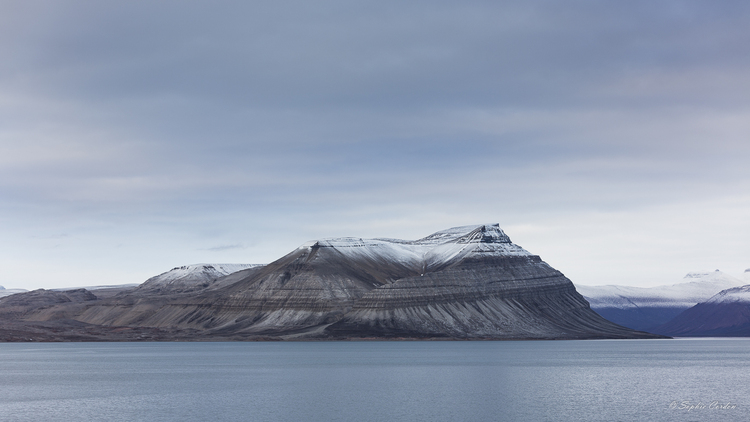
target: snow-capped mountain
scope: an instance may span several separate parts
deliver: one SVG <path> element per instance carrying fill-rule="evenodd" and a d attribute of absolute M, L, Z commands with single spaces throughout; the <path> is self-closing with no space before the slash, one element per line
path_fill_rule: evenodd
<path fill-rule="evenodd" d="M 576 289 L 588 300 L 592 309 L 609 320 L 627 327 L 647 331 L 652 328 L 665 323 L 698 303 L 703 302 L 723 290 L 743 285 L 744 281 L 720 271 L 690 272 L 683 279 L 683 283 L 646 288 L 613 285 L 601 286 L 594 286 L 576 285 Z"/>
<path fill-rule="evenodd" d="M 654 332 L 676 336 L 750 336 L 750 284 L 721 291 L 706 301 L 698 304 L 686 310 L 670 321 L 658 327 L 654 328 Z"/>
<path fill-rule="evenodd" d="M 233 273 L 262 266 L 258 264 L 194 264 L 184 266 L 176 267 L 166 272 L 150 278 L 139 286 L 139 290 L 183 291 L 199 289 L 208 287 L 218 279 Z"/>
<path fill-rule="evenodd" d="M 746 282 L 750 283 L 750 268 L 744 271 L 743 278 Z"/>
<path fill-rule="evenodd" d="M 596 314 L 567 278 L 535 255 L 514 244 L 496 223 L 443 230 L 418 240 L 343 238 L 317 240 L 306 243 L 273 262 L 263 266 L 226 267 L 208 264 L 179 267 L 149 280 L 140 287 L 108 298 L 76 304 L 63 304 L 45 308 L 33 308 L 33 302 L 20 315 L 24 324 L 31 321 L 60 324 L 87 324 L 87 334 L 96 327 L 98 339 L 114 339 L 134 335 L 128 330 L 114 331 L 113 327 L 137 328 L 158 339 L 357 339 L 367 338 L 524 339 L 650 338 L 655 336 L 616 325 Z M 55 339 L 62 335 L 56 332 L 49 335 Z M 231 271 L 237 271 L 219 278 L 215 277 Z"/>
<path fill-rule="evenodd" d="M 183 298 L 178 303 L 161 305 L 148 317 L 139 309 L 130 311 L 119 305 L 82 315 L 81 321 L 99 324 L 121 323 L 132 320 L 160 327 L 175 324 L 184 329 L 253 335 L 317 338 L 401 337 L 414 338 L 626 338 L 646 335 L 614 325 L 592 312 L 567 278 L 534 255 L 513 243 L 496 223 L 446 229 L 418 240 L 344 238 L 326 239 L 307 242 L 283 257 L 257 270 L 247 269 L 216 281 L 224 287 L 206 289 L 189 304 Z"/>

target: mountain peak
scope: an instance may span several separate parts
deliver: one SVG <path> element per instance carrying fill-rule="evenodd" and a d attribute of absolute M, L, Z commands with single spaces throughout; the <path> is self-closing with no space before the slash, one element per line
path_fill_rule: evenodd
<path fill-rule="evenodd" d="M 717 269 L 713 271 L 694 271 L 687 273 L 684 277 L 684 279 L 702 279 L 721 276 L 726 276 L 723 272 Z"/>
<path fill-rule="evenodd" d="M 490 224 L 464 226 L 456 227 L 445 230 L 439 231 L 417 241 L 414 243 L 423 244 L 456 243 L 511 243 L 510 238 L 500 228 L 498 223 Z"/>

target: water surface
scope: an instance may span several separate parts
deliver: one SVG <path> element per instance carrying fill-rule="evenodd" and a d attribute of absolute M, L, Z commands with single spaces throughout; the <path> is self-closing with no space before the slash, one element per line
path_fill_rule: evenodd
<path fill-rule="evenodd" d="M 112 343 L 0 343 L 0 419 L 14 421 L 102 420 L 115 421 L 450 421 L 509 421 L 748 420 L 750 413 L 750 340 L 745 339 L 663 340 L 424 342 Z"/>

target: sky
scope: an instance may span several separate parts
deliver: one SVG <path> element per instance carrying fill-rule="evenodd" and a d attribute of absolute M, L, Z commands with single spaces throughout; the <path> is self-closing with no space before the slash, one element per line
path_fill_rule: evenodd
<path fill-rule="evenodd" d="M 750 4 L 744 1 L 448 1 L 137 1 L 7 0 L 0 5 L 0 286 L 28 289 L 138 283 L 177 266 L 198 263 L 268 263 L 313 239 L 348 236 L 417 239 L 448 227 L 498 222 L 511 239 L 580 284 L 650 286 L 678 283 L 687 272 L 718 269 L 739 277 L 750 263 Z"/>

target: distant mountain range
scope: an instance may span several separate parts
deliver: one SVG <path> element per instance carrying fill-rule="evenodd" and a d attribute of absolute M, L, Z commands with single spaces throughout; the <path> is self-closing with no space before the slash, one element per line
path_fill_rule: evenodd
<path fill-rule="evenodd" d="M 180 267 L 150 279 L 136 288 L 111 289 L 102 295 L 83 289 L 65 292 L 38 290 L 0 299 L 0 340 L 149 340 L 414 339 L 530 339 L 645 338 L 657 337 L 613 324 L 595 313 L 569 280 L 538 257 L 511 242 L 497 224 L 456 227 L 417 240 L 342 238 L 311 241 L 265 266 L 217 264 L 202 264 Z"/>
<path fill-rule="evenodd" d="M 686 275 L 681 283 L 648 288 L 615 285 L 595 286 L 576 285 L 576 289 L 586 298 L 592 309 L 607 319 L 620 325 L 643 331 L 649 331 L 671 320 L 684 311 L 708 299 L 723 290 L 744 285 L 747 282 L 717 270 L 708 272 L 693 272 Z"/>
<path fill-rule="evenodd" d="M 750 336 L 750 284 L 721 291 L 706 301 L 698 304 L 685 311 L 670 321 L 653 329 L 652 332 L 659 333 L 667 333 L 672 336 L 699 336 L 703 337 L 718 336 L 723 337 Z"/>

